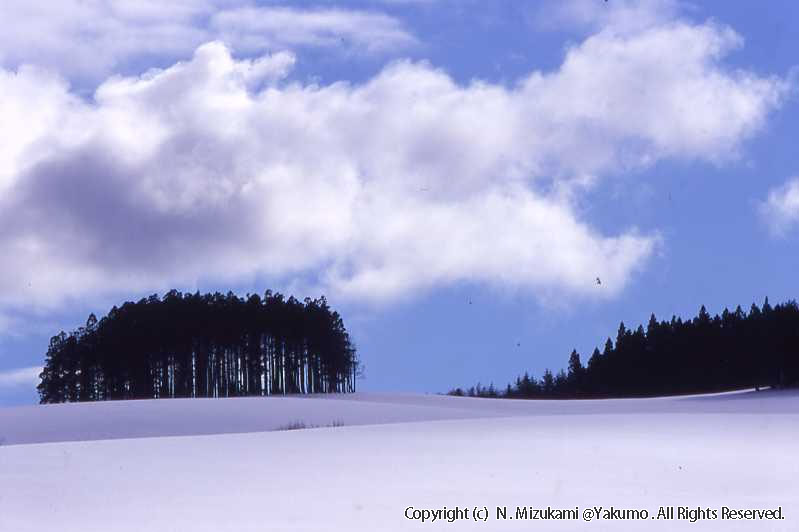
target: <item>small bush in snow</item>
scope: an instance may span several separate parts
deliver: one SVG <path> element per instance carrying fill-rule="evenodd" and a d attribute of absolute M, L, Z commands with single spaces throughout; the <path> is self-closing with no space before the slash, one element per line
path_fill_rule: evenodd
<path fill-rule="evenodd" d="M 302 421 L 295 421 L 290 423 L 286 425 L 281 426 L 274 430 L 278 431 L 297 430 L 309 428 L 336 427 L 340 427 L 344 426 L 344 422 L 341 420 L 336 420 L 326 425 L 308 425 Z"/>

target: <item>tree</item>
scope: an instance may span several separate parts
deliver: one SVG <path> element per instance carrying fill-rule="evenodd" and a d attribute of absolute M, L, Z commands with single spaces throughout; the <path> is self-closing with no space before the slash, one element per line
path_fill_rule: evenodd
<path fill-rule="evenodd" d="M 175 397 L 221 397 L 270 394 L 352 392 L 362 371 L 354 346 L 339 314 L 330 309 L 325 299 L 300 301 L 267 291 L 264 298 L 248 295 L 245 301 L 234 294 L 182 294 L 174 289 L 160 298 L 156 295 L 113 307 L 106 317 L 99 320 L 92 313 L 84 326 L 70 334 L 62 333 L 51 339 L 38 389 L 41 402 L 86 401 L 112 399 Z"/>
<path fill-rule="evenodd" d="M 504 396 L 525 397 L 582 396 L 633 396 L 715 391 L 744 387 L 769 385 L 780 387 L 799 384 L 799 305 L 793 300 L 772 307 L 766 298 L 762 310 L 755 303 L 746 315 L 738 305 L 733 313 L 725 308 L 721 315 L 711 316 L 703 304 L 694 318 L 684 320 L 674 315 L 671 320 L 659 322 L 651 313 L 645 332 L 642 324 L 631 332 L 622 321 L 618 329 L 615 346 L 609 337 L 602 352 L 595 348 L 586 366 L 582 366 L 578 352 L 574 349 L 568 358 L 567 372 L 560 370 L 556 376 L 547 369 L 539 383 L 527 373 L 504 391 Z"/>
<path fill-rule="evenodd" d="M 555 392 L 555 381 L 554 377 L 552 373 L 549 369 L 546 369 L 544 374 L 542 378 L 542 391 L 545 395 L 550 396 Z"/>
<path fill-rule="evenodd" d="M 568 374 L 566 380 L 569 388 L 572 393 L 577 394 L 583 389 L 584 383 L 584 369 L 580 359 L 580 356 L 574 348 L 569 358 L 568 365 Z"/>

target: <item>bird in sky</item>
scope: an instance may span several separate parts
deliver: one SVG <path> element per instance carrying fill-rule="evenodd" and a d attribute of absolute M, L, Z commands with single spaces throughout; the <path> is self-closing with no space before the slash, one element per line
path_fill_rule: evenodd
<path fill-rule="evenodd" d="M 596 277 L 596 283 L 597 285 L 601 285 L 601 281 L 599 277 Z"/>

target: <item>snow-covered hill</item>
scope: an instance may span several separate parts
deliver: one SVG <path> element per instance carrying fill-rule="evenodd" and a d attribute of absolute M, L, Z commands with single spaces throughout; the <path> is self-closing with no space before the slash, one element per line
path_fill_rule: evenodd
<path fill-rule="evenodd" d="M 0 531 L 169 531 L 486 530 L 799 530 L 799 393 L 771 391 L 676 398 L 583 401 L 513 401 L 418 395 L 361 394 L 332 397 L 138 401 L 0 408 Z M 673 520 L 583 520 L 582 511 L 594 507 L 647 510 L 654 518 L 661 506 L 716 509 L 719 519 L 696 522 Z M 416 509 L 489 508 L 490 521 L 422 522 L 405 518 L 407 507 Z M 580 519 L 560 521 L 496 520 L 496 507 L 505 507 L 512 517 L 518 507 L 580 508 Z M 736 509 L 782 507 L 783 521 L 721 520 L 721 507 Z M 294 423 L 343 426 L 287 431 L 276 430 Z"/>

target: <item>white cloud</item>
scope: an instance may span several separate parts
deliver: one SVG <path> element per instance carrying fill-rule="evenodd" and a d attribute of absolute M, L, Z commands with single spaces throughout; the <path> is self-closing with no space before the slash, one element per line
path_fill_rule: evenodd
<path fill-rule="evenodd" d="M 237 50 L 252 51 L 308 45 L 324 47 L 336 47 L 343 46 L 356 50 L 379 52 L 404 48 L 417 43 L 415 38 L 409 34 L 398 20 L 385 14 L 332 8 L 303 10 L 285 7 L 246 7 L 219 12 L 212 17 L 211 26 L 222 40 L 231 43 Z"/>
<path fill-rule="evenodd" d="M 718 67 L 717 60 L 742 44 L 740 37 L 730 29 L 710 23 L 699 26 L 675 23 L 632 34 L 602 31 L 570 50 L 559 72 L 553 76 L 532 76 L 525 82 L 529 90 L 544 96 L 535 103 L 542 113 L 553 110 L 551 119 L 559 126 L 552 132 L 563 139 L 565 149 L 573 151 L 575 138 L 584 141 L 590 134 L 631 141 L 624 144 L 599 141 L 585 148 L 594 153 L 584 156 L 589 167 L 621 162 L 634 166 L 670 156 L 686 157 L 719 161 L 735 157 L 740 141 L 759 130 L 768 111 L 774 108 L 788 89 L 787 83 L 777 78 L 764 78 L 742 71 L 728 72 Z M 571 128 L 589 129 L 579 134 Z"/>
<path fill-rule="evenodd" d="M 0 389 L 27 386 L 36 386 L 40 381 L 39 376 L 43 369 L 40 365 L 39 366 L 31 367 L 9 370 L 0 371 Z"/>
<path fill-rule="evenodd" d="M 252 61 L 237 61 L 222 43 L 204 44 L 189 61 L 137 77 L 112 77 L 100 86 L 91 102 L 73 96 L 66 84 L 33 68 L 1 72 L 0 91 L 11 121 L 0 131 L 0 250 L 0 306 L 61 304 L 65 299 L 190 285 L 199 277 L 233 281 L 259 274 L 311 283 L 333 295 L 361 300 L 390 301 L 450 283 L 471 282 L 548 293 L 609 297 L 619 293 L 656 250 L 659 237 L 632 229 L 605 236 L 580 217 L 571 200 L 606 175 L 644 167 L 666 158 L 733 161 L 743 141 L 755 134 L 783 97 L 787 82 L 723 68 L 719 60 L 742 42 L 732 30 L 718 25 L 675 22 L 623 33 L 603 30 L 570 49 L 561 67 L 552 73 L 532 72 L 512 88 L 483 82 L 460 85 L 444 72 L 426 63 L 394 62 L 366 83 L 319 86 L 284 81 L 294 56 L 280 53 Z"/>
<path fill-rule="evenodd" d="M 799 222 L 799 177 L 793 177 L 784 184 L 778 187 L 772 188 L 769 192 L 768 197 L 764 202 L 759 205 L 761 215 L 775 235 L 783 235 L 795 227 Z"/>
<path fill-rule="evenodd" d="M 4 22 L 0 38 L 1 61 L 8 66 L 31 63 L 61 71 L 79 78 L 96 78 L 109 72 L 119 63 L 137 57 L 159 55 L 176 57 L 189 51 L 208 37 L 206 32 L 197 24 L 212 6 L 209 2 L 194 2 L 190 1 L 168 2 L 117 0 L 62 0 L 56 2 L 21 0 L 5 0 L 0 8 L 0 17 Z"/>
<path fill-rule="evenodd" d="M 247 53 L 260 53 L 286 47 L 329 47 L 373 53 L 400 49 L 416 41 L 398 20 L 384 14 L 346 9 L 253 8 L 248 0 L 175 0 L 168 2 L 152 0 L 4 0 L 0 5 L 0 19 L 4 23 L 0 38 L 0 65 L 13 69 L 22 64 L 34 64 L 61 72 L 71 79 L 90 83 L 101 80 L 121 65 L 145 61 L 172 61 L 189 57 L 195 48 L 204 42 L 220 39 Z"/>
<path fill-rule="evenodd" d="M 680 12 L 687 7 L 684 2 L 673 0 L 614 0 L 607 2 L 591 0 L 546 0 L 537 4 L 533 19 L 535 26 L 544 29 L 555 29 L 570 27 L 592 31 L 607 29 L 617 32 L 639 31 L 677 19 Z"/>

